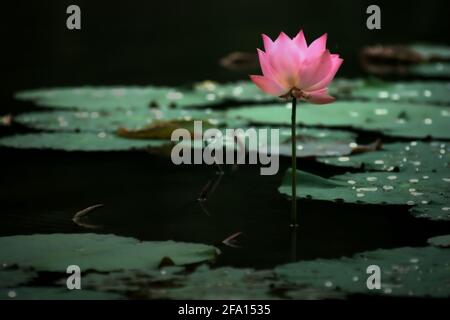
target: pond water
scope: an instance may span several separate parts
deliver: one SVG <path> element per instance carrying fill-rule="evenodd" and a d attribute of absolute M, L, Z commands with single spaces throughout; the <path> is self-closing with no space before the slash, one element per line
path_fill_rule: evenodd
<path fill-rule="evenodd" d="M 260 176 L 258 165 L 242 165 L 237 168 L 225 167 L 225 172 L 220 178 L 214 166 L 175 166 L 165 157 L 144 152 L 120 153 L 78 153 L 26 151 L 11 150 L 1 150 L 4 167 L 0 189 L 2 205 L 2 223 L 0 227 L 0 236 L 41 233 L 70 233 L 91 232 L 110 233 L 146 240 L 169 240 L 204 243 L 217 245 L 222 251 L 215 265 L 259 268 L 269 268 L 294 260 L 310 260 L 320 258 L 336 258 L 374 249 L 408 246 L 424 246 L 428 238 L 449 231 L 450 222 L 437 222 L 414 218 L 408 213 L 407 206 L 358 205 L 318 201 L 299 201 L 300 215 L 300 225 L 296 237 L 296 252 L 292 250 L 292 237 L 289 226 L 290 202 L 277 192 L 282 176 L 289 164 L 288 159 L 282 159 L 279 174 L 272 176 Z M 76 212 L 95 204 L 105 204 L 89 214 L 89 224 L 99 227 L 95 229 L 83 228 L 71 220 Z M 298 165 L 301 169 L 325 175 L 334 173 L 309 160 L 299 160 Z M 238 249 L 221 244 L 223 240 L 236 232 L 243 232 L 237 239 Z M 220 179 L 215 188 L 208 193 L 206 202 L 196 201 L 207 185 Z"/>

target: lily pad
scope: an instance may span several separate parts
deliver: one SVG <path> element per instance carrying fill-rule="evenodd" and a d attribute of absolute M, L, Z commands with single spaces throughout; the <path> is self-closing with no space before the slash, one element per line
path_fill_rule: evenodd
<path fill-rule="evenodd" d="M 58 132 L 56 133 L 34 133 L 9 136 L 0 138 L 0 146 L 21 149 L 45 149 L 71 151 L 117 151 L 140 150 L 151 148 L 157 148 L 171 143 L 170 141 L 162 140 L 140 140 L 128 139 L 104 132 L 95 133 L 85 132 L 78 133 L 72 132 Z"/>
<path fill-rule="evenodd" d="M 335 97 L 342 98 L 351 98 L 351 93 L 356 90 L 360 88 L 367 86 L 370 81 L 363 79 L 357 79 L 335 78 L 330 84 L 328 88 L 329 94 Z"/>
<path fill-rule="evenodd" d="M 354 150 L 355 141 L 357 136 L 355 133 L 349 131 L 309 128 L 299 127 L 297 130 L 296 145 L 297 143 L 297 157 L 309 157 L 320 156 L 324 157 L 333 156 L 341 156 L 351 154 Z M 261 129 L 265 129 L 269 130 L 268 138 L 261 138 L 258 134 L 258 144 L 246 143 L 247 151 L 254 152 L 273 153 L 272 149 L 274 146 L 271 139 L 270 130 L 275 129 L 279 130 L 278 152 L 277 154 L 290 157 L 292 153 L 291 140 L 291 129 L 283 127 L 278 128 L 274 127 L 255 127 L 256 132 Z"/>
<path fill-rule="evenodd" d="M 380 45 L 364 47 L 361 51 L 361 62 L 362 66 L 368 73 L 380 76 L 392 75 L 409 76 L 419 76 L 422 78 L 449 78 L 450 74 L 449 64 L 450 56 L 450 47 L 446 46 L 419 44 L 406 46 L 404 45 Z"/>
<path fill-rule="evenodd" d="M 250 153 L 259 153 L 286 156 L 290 157 L 292 152 L 291 141 L 291 130 L 284 127 L 244 127 L 236 137 L 230 132 L 222 130 L 222 139 L 219 145 L 227 150 L 245 150 Z M 298 158 L 319 156 L 321 157 L 341 155 L 348 155 L 354 152 L 364 152 L 374 146 L 355 146 L 356 134 L 348 131 L 320 129 L 299 127 L 297 130 L 297 152 L 296 154 Z M 206 141 L 202 144 L 196 144 L 189 140 L 179 142 L 179 145 L 202 149 L 209 145 L 213 148 L 217 140 Z M 277 142 L 278 150 L 272 142 L 272 130 L 279 130 L 279 138 Z M 257 140 L 250 140 L 250 137 L 255 137 Z"/>
<path fill-rule="evenodd" d="M 220 84 L 216 82 L 210 81 L 203 81 L 205 82 L 197 83 L 194 87 L 196 92 L 203 95 L 207 97 L 213 101 L 219 99 L 229 101 L 250 102 L 254 102 L 275 101 L 279 100 L 278 98 L 265 94 L 256 86 L 250 81 L 242 81 L 231 83 Z"/>
<path fill-rule="evenodd" d="M 415 44 L 411 46 L 410 47 L 410 48 L 418 53 L 428 61 L 440 59 L 441 60 L 449 60 L 450 58 L 450 47 L 448 46 L 441 45 L 419 44 Z"/>
<path fill-rule="evenodd" d="M 407 247 L 385 250 L 377 250 L 358 254 L 351 258 L 329 259 L 296 262 L 278 266 L 271 270 L 256 270 L 227 267 L 211 269 L 207 266 L 201 266 L 191 273 L 186 272 L 180 273 L 162 270 L 158 274 L 144 276 L 135 272 L 120 272 L 108 274 L 89 274 L 84 282 L 89 289 L 102 290 L 111 290 L 115 292 L 127 292 L 134 296 L 142 298 L 161 299 L 275 299 L 283 298 L 302 299 L 342 299 L 354 294 L 398 296 L 431 297 L 450 297 L 450 284 L 446 281 L 450 258 L 450 253 L 443 249 L 428 247 L 411 248 Z M 366 268 L 371 265 L 380 266 L 381 276 L 381 290 L 371 290 L 367 288 L 366 281 L 369 276 Z"/>
<path fill-rule="evenodd" d="M 154 103 L 157 106 L 161 108 L 213 108 L 224 101 L 224 97 L 214 93 L 208 92 L 189 90 L 171 89 L 155 98 Z"/>
<path fill-rule="evenodd" d="M 123 298 L 121 295 L 109 292 L 82 290 L 68 290 L 67 288 L 47 287 L 20 287 L 22 288 L 6 289 L 0 289 L 0 300 L 115 300 Z"/>
<path fill-rule="evenodd" d="M 341 167 L 354 168 L 359 168 L 367 170 L 380 171 L 392 171 L 396 170 L 423 173 L 437 171 L 442 172 L 449 171 L 450 159 L 450 144 L 445 142 L 427 142 L 413 141 L 409 143 L 394 143 L 383 145 L 381 150 L 370 152 L 357 154 L 346 157 L 321 157 L 316 160 L 323 163 Z"/>
<path fill-rule="evenodd" d="M 274 299 L 275 297 L 270 294 L 271 284 L 273 283 L 268 276 L 271 272 L 263 272 L 265 271 L 256 272 L 250 269 L 239 269 L 226 267 L 215 269 L 210 269 L 206 266 L 202 266 L 192 273 L 176 282 L 174 286 L 157 290 L 149 290 L 151 297 L 158 298 L 182 300 L 191 299 L 226 300 L 231 299 L 235 300 L 240 299 Z"/>
<path fill-rule="evenodd" d="M 116 110 L 129 111 L 144 110 L 150 107 L 172 108 L 173 107 L 202 107 L 213 106 L 221 101 L 219 98 L 210 94 L 205 94 L 191 90 L 163 87 L 146 86 L 142 87 L 125 86 L 119 87 L 80 87 L 53 88 L 29 90 L 18 92 L 15 96 L 17 100 L 30 101 L 41 107 L 67 109 L 72 109 L 88 111 L 107 111 Z"/>
<path fill-rule="evenodd" d="M 428 239 L 428 243 L 434 246 L 439 247 L 446 248 L 450 248 L 450 235 L 441 235 L 443 236 L 439 236 Z"/>
<path fill-rule="evenodd" d="M 229 267 L 225 267 L 214 269 L 210 269 L 207 265 L 202 265 L 193 272 L 189 273 L 179 273 L 178 270 L 164 269 L 150 273 L 138 273 L 134 271 L 130 272 L 119 272 L 107 274 L 90 274 L 84 278 L 84 283 L 88 288 L 96 290 L 105 290 L 117 292 L 130 292 L 137 297 L 151 299 L 173 299 L 177 300 L 204 299 L 275 299 L 276 297 L 271 294 L 271 285 L 277 282 L 273 279 L 273 275 L 270 270 L 262 271 L 257 271 L 250 269 L 242 269 Z"/>
<path fill-rule="evenodd" d="M 389 172 L 349 173 L 338 175 L 328 179 L 301 171 L 297 171 L 297 197 L 310 199 L 334 201 L 338 200 L 348 203 L 375 204 L 408 205 L 413 216 L 435 220 L 450 220 L 450 180 L 450 176 L 443 176 L 442 172 L 438 173 L 430 172 L 425 175 L 415 172 L 406 171 L 393 173 Z M 289 168 L 279 189 L 280 193 L 291 196 L 291 176 L 292 172 Z"/>
<path fill-rule="evenodd" d="M 20 92 L 15 95 L 16 99 L 35 102 L 34 103 L 41 107 L 63 108 L 94 111 L 105 111 L 115 109 L 129 110 L 144 109 L 148 108 L 156 98 L 169 93 L 171 88 L 149 86 L 145 87 L 87 87 L 52 88 L 29 90 Z"/>
<path fill-rule="evenodd" d="M 218 98 L 225 101 L 245 103 L 278 102 L 282 99 L 265 94 L 251 81 L 241 81 L 223 84 L 211 81 L 204 81 L 199 83 L 195 84 L 194 88 L 196 92 L 206 95 L 213 101 Z M 347 97 L 354 90 L 367 84 L 363 79 L 353 79 L 337 78 L 329 85 L 329 93 L 334 96 Z"/>
<path fill-rule="evenodd" d="M 158 270 L 124 270 L 107 273 L 101 273 L 91 272 L 83 277 L 83 286 L 90 290 L 115 292 L 124 294 L 129 292 L 138 293 L 149 290 L 149 288 L 158 288 L 168 286 L 173 286 L 175 281 L 185 277 L 185 267 L 173 266 L 171 267 L 165 267 Z"/>
<path fill-rule="evenodd" d="M 155 122 L 168 121 L 185 121 L 202 120 L 215 123 L 218 125 L 223 123 L 222 118 L 223 116 L 215 112 L 202 110 L 169 110 L 149 109 L 147 110 L 127 111 L 117 110 L 105 112 L 91 111 L 64 111 L 36 112 L 26 113 L 19 115 L 14 118 L 15 122 L 34 129 L 53 131 L 78 131 L 101 132 L 113 132 L 122 127 L 130 129 L 139 129 Z"/>
<path fill-rule="evenodd" d="M 445 139 L 450 139 L 450 130 L 448 130 L 448 124 L 450 117 L 450 108 L 446 107 L 414 104 L 395 103 L 365 102 L 350 101 L 348 102 L 337 102 L 328 106 L 315 106 L 308 104 L 300 104 L 297 111 L 297 123 L 309 126 L 320 126 L 340 128 L 347 127 L 362 130 L 382 133 L 387 136 L 398 137 L 423 138 L 430 137 Z M 255 124 L 289 125 L 291 113 L 290 104 L 246 107 L 229 110 L 226 115 L 231 118 L 239 118 Z"/>
<path fill-rule="evenodd" d="M 69 265 L 78 265 L 82 271 L 90 270 L 105 271 L 111 271 L 127 269 L 145 270 L 158 268 L 162 260 L 169 260 L 175 265 L 184 265 L 212 260 L 216 257 L 217 249 L 209 245 L 166 241 L 141 242 L 133 238 L 129 238 L 112 235 L 88 234 L 52 234 L 42 235 L 35 235 L 0 237 L 0 264 L 5 263 L 9 265 L 17 265 L 22 268 L 26 267 L 41 271 L 64 272 Z"/>
<path fill-rule="evenodd" d="M 274 273 L 280 279 L 295 285 L 286 294 L 295 296 L 297 290 L 295 286 L 320 288 L 324 292 L 346 295 L 357 294 L 364 294 L 409 297 L 436 297 L 443 298 L 450 297 L 450 284 L 448 280 L 448 271 L 450 267 L 450 251 L 431 247 L 412 248 L 406 247 L 386 250 L 379 250 L 358 254 L 351 258 L 342 258 L 338 260 L 324 260 L 304 261 L 283 265 L 275 268 Z M 366 282 L 369 276 L 366 269 L 372 265 L 379 266 L 381 273 L 381 289 L 369 290 Z"/>
<path fill-rule="evenodd" d="M 274 292 L 274 288 L 279 289 L 285 286 L 292 287 L 292 285 L 279 280 L 274 275 L 273 270 L 266 270 L 256 271 L 252 269 L 245 269 L 229 267 L 223 267 L 211 270 L 208 266 L 202 265 L 190 274 L 186 272 L 175 274 L 169 270 L 164 269 L 158 274 L 153 275 L 138 273 L 134 271 L 118 272 L 107 274 L 92 273 L 83 278 L 83 282 L 88 289 L 114 292 L 123 294 L 127 293 L 134 297 L 149 299 L 173 299 L 178 300 L 203 299 L 207 300 L 214 299 L 232 300 L 239 299 L 258 299 L 267 300 L 280 299 L 280 294 Z M 315 299 L 336 298 L 335 294 L 310 286 L 301 286 L 296 292 L 299 299 Z"/>
<path fill-rule="evenodd" d="M 137 129 L 132 130 L 125 128 L 118 128 L 117 134 L 122 137 L 133 139 L 163 139 L 170 140 L 173 132 L 177 129 L 181 128 L 187 130 L 190 134 L 191 138 L 201 139 L 200 133 L 195 132 L 195 120 L 175 120 L 163 121 L 157 120 L 159 121 L 154 121 L 150 124 L 144 127 Z M 213 128 L 217 128 L 217 121 L 211 120 L 203 120 L 202 123 L 202 130 L 207 130 Z M 199 136 L 195 137 L 197 133 Z"/>
<path fill-rule="evenodd" d="M 424 77 L 443 78 L 450 78 L 450 63 L 440 62 L 435 62 L 433 63 L 426 63 L 413 66 L 408 69 L 408 70 L 410 74 Z"/>
<path fill-rule="evenodd" d="M 352 91 L 352 96 L 360 98 L 376 99 L 385 101 L 404 102 L 425 103 L 450 104 L 450 82 L 441 82 L 423 81 L 421 82 L 398 82 L 394 83 L 384 82 L 371 83 L 364 86 L 361 86 Z M 424 67 L 423 65 L 419 65 L 417 70 Z"/>

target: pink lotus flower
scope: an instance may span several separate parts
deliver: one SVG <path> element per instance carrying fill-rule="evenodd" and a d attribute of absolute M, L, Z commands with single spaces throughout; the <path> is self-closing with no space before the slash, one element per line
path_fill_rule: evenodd
<path fill-rule="evenodd" d="M 289 38 L 285 33 L 281 32 L 277 39 L 273 41 L 267 36 L 263 34 L 262 36 L 265 48 L 265 52 L 258 49 L 259 60 L 263 75 L 251 75 L 251 80 L 263 91 L 271 95 L 282 97 L 292 97 L 301 98 L 316 104 L 323 104 L 333 102 L 335 99 L 327 94 L 327 87 L 332 80 L 343 61 L 337 54 L 331 54 L 326 48 L 327 33 L 323 35 L 308 46 L 302 30 L 293 39 Z"/>

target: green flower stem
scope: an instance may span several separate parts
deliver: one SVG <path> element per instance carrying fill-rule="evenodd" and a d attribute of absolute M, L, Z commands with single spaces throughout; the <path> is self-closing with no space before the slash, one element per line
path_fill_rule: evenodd
<path fill-rule="evenodd" d="M 297 260 L 297 234 L 298 228 L 290 228 L 291 246 L 291 260 L 292 262 L 296 262 Z"/>
<path fill-rule="evenodd" d="M 296 192 L 296 152 L 297 148 L 296 143 L 296 108 L 297 100 L 295 96 L 292 96 L 292 116 L 291 128 L 292 160 L 292 187 L 291 210 L 291 227 L 295 228 L 298 227 L 297 218 L 297 210 L 296 205 L 297 201 Z"/>

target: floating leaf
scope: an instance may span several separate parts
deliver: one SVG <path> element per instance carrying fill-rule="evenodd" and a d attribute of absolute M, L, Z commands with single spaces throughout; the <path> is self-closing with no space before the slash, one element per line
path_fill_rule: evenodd
<path fill-rule="evenodd" d="M 170 88 L 147 86 L 149 87 L 89 87 L 55 88 L 31 90 L 24 91 L 17 93 L 15 97 L 20 100 L 31 101 L 40 106 L 46 107 L 74 109 L 92 111 L 106 111 L 116 109 L 126 110 L 147 109 L 154 101 L 170 92 Z"/>
<path fill-rule="evenodd" d="M 66 111 L 36 112 L 26 113 L 16 116 L 14 121 L 28 127 L 35 129 L 51 131 L 73 131 L 106 132 L 113 132 L 122 127 L 131 130 L 136 130 L 156 123 L 160 128 L 163 123 L 171 124 L 174 121 L 186 122 L 195 121 L 192 119 L 202 120 L 209 123 L 223 124 L 226 120 L 218 113 L 205 110 L 164 110 L 152 109 L 150 110 L 127 111 L 115 110 L 110 112 Z"/>
<path fill-rule="evenodd" d="M 128 269 L 144 270 L 157 268 L 163 258 L 168 257 L 177 265 L 182 265 L 196 263 L 211 260 L 216 257 L 216 248 L 208 245 L 166 241 L 141 242 L 133 238 L 129 238 L 112 235 L 86 234 L 53 234 L 41 235 L 36 235 L 0 237 L 0 264 L 5 263 L 9 265 L 17 265 L 23 268 L 28 267 L 41 271 L 65 272 L 67 265 L 76 264 L 83 270 L 110 271 Z"/>
<path fill-rule="evenodd" d="M 291 130 L 283 127 L 246 127 L 237 132 L 231 131 L 221 130 L 222 134 L 221 143 L 218 143 L 219 138 L 196 145 L 190 140 L 182 141 L 178 143 L 187 147 L 199 148 L 203 149 L 207 146 L 213 148 L 215 144 L 228 150 L 246 150 L 247 152 L 287 156 L 291 157 Z M 308 128 L 297 128 L 298 135 L 296 140 L 297 144 L 297 157 L 331 156 L 342 155 L 348 155 L 354 152 L 365 152 L 375 147 L 368 144 L 368 146 L 360 145 L 359 149 L 354 147 L 356 138 L 356 134 L 348 131 Z M 279 130 L 278 148 L 276 151 L 272 141 L 272 130 Z"/>
<path fill-rule="evenodd" d="M 450 104 L 450 82 L 435 82 L 429 81 L 425 82 L 398 82 L 394 83 L 386 82 L 378 82 L 374 84 L 369 83 L 364 86 L 361 86 L 352 91 L 352 96 L 359 98 L 377 99 L 385 101 L 403 102 L 426 103 Z M 421 65 L 420 65 L 414 68 L 421 68 Z"/>
<path fill-rule="evenodd" d="M 33 102 L 37 105 L 42 107 L 83 110 L 88 111 L 105 111 L 118 110 L 129 111 L 144 110 L 150 107 L 170 108 L 175 107 L 183 108 L 188 107 L 209 107 L 221 102 L 218 96 L 206 93 L 183 89 L 150 86 L 142 87 L 125 86 L 123 87 L 84 87 L 52 88 L 22 91 L 16 94 L 16 99 Z"/>
<path fill-rule="evenodd" d="M 450 220 L 450 175 L 445 177 L 440 173 L 429 172 L 425 175 L 415 172 L 394 172 L 347 173 L 327 179 L 301 171 L 297 171 L 297 197 L 331 201 L 338 200 L 349 203 L 407 205 L 411 207 L 410 211 L 414 216 L 436 220 Z M 286 174 L 282 184 L 279 188 L 280 193 L 291 196 L 291 170 L 289 169 Z"/>
<path fill-rule="evenodd" d="M 191 274 L 177 281 L 175 286 L 158 290 L 150 290 L 151 296 L 155 298 L 174 299 L 178 300 L 189 299 L 234 299 L 274 299 L 275 297 L 270 295 L 270 284 L 272 283 L 268 277 L 267 272 L 256 272 L 250 269 L 243 269 L 229 268 L 225 267 L 216 269 L 210 269 L 206 266 L 201 266 Z"/>
<path fill-rule="evenodd" d="M 281 99 L 262 93 L 260 89 L 251 81 L 240 81 L 233 83 L 228 83 L 222 84 L 211 81 L 204 81 L 195 85 L 195 91 L 210 96 L 210 98 L 217 97 L 226 101 L 245 103 L 272 102 L 279 102 Z M 331 95 L 335 96 L 346 97 L 354 90 L 367 84 L 363 79 L 351 79 L 337 78 L 330 84 L 329 91 Z"/>
<path fill-rule="evenodd" d="M 22 149 L 46 149 L 70 151 L 115 151 L 138 150 L 161 147 L 171 142 L 163 140 L 135 140 L 118 137 L 116 135 L 103 132 L 99 132 L 98 134 L 86 132 L 79 133 L 63 132 L 57 133 L 34 133 L 9 136 L 0 138 L 0 146 Z"/>
<path fill-rule="evenodd" d="M 439 247 L 446 248 L 450 248 L 450 235 L 441 235 L 443 236 L 439 236 L 428 239 L 428 243 L 434 246 Z"/>
<path fill-rule="evenodd" d="M 323 157 L 316 159 L 323 163 L 341 167 L 356 168 L 361 168 L 366 170 L 385 171 L 391 171 L 398 170 L 422 173 L 439 171 L 440 172 L 449 171 L 450 157 L 450 144 L 443 142 L 433 142 L 429 143 L 417 141 L 407 143 L 394 143 L 383 145 L 381 150 L 374 152 L 370 152 L 352 155 L 349 157 Z"/>
<path fill-rule="evenodd" d="M 325 293 L 346 295 L 357 294 L 362 294 L 410 297 L 437 297 L 441 298 L 450 297 L 450 284 L 448 280 L 448 271 L 450 267 L 450 251 L 431 247 L 410 248 L 406 247 L 387 250 L 379 250 L 358 254 L 351 258 L 344 258 L 337 260 L 326 260 L 304 261 L 284 265 L 274 268 L 275 275 L 281 280 L 294 284 L 286 293 L 289 296 L 298 296 L 297 290 L 301 292 L 303 288 L 314 287 Z M 381 275 L 381 289 L 368 290 L 366 281 L 370 275 L 366 268 L 372 265 L 380 267 Z"/>
<path fill-rule="evenodd" d="M 240 81 L 235 83 L 231 83 L 221 84 L 215 82 L 209 81 L 204 81 L 195 85 L 195 91 L 200 94 L 204 95 L 213 101 L 216 99 L 220 99 L 230 101 L 251 102 L 274 101 L 280 100 L 274 97 L 262 93 L 251 81 Z"/>
<path fill-rule="evenodd" d="M 84 290 L 69 290 L 66 288 L 44 287 L 20 287 L 22 288 L 6 289 L 0 289 L 0 300 L 116 300 L 124 297 L 116 293 Z"/>
<path fill-rule="evenodd" d="M 270 295 L 270 285 L 275 282 L 271 279 L 271 271 L 256 271 L 249 269 L 241 269 L 226 267 L 215 269 L 202 265 L 192 273 L 180 272 L 180 270 L 172 267 L 163 269 L 159 271 L 144 272 L 128 271 L 124 271 L 107 274 L 90 274 L 83 279 L 85 286 L 90 289 L 99 290 L 104 290 L 116 292 L 130 292 L 139 298 L 162 299 L 263 299 L 274 299 L 275 296 Z"/>
<path fill-rule="evenodd" d="M 296 140 L 297 150 L 296 157 L 333 156 L 350 155 L 354 150 L 353 146 L 356 140 L 356 134 L 348 131 L 310 128 L 297 128 L 297 135 Z M 277 154 L 290 157 L 292 152 L 291 139 L 291 129 L 282 127 L 278 128 L 274 127 L 255 127 L 258 139 L 258 144 L 253 144 L 248 141 L 244 140 L 247 150 L 251 152 L 259 152 Z M 271 137 L 271 129 L 279 129 L 278 153 L 275 152 Z M 267 138 L 258 131 L 266 128 L 268 133 Z"/>
<path fill-rule="evenodd" d="M 174 266 L 172 267 L 167 267 L 156 270 L 125 270 L 107 273 L 99 273 L 91 272 L 83 277 L 83 286 L 90 290 L 110 291 L 123 293 L 132 292 L 137 293 L 141 291 L 146 291 L 154 287 L 169 286 L 173 286 L 175 281 L 185 277 L 185 271 L 184 267 Z"/>
<path fill-rule="evenodd" d="M 92 273 L 83 278 L 83 282 L 86 287 L 93 290 L 103 290 L 122 293 L 129 293 L 136 298 L 157 299 L 263 299 L 279 299 L 280 295 L 272 289 L 282 291 L 284 287 L 292 288 L 293 284 L 287 283 L 276 278 L 272 270 L 266 270 L 256 271 L 252 269 L 245 269 L 226 267 L 211 269 L 204 265 L 199 267 L 192 273 L 181 273 L 176 270 L 172 271 L 168 268 L 162 269 L 159 273 L 154 272 L 138 273 L 134 271 L 126 271 L 103 274 Z M 335 298 L 337 295 L 311 286 L 300 286 L 297 292 L 300 299 L 316 299 Z"/>
<path fill-rule="evenodd" d="M 364 47 L 361 53 L 361 62 L 364 69 L 371 74 L 382 76 L 393 74 L 402 76 L 407 75 L 417 75 L 422 77 L 447 78 L 450 76 L 450 70 L 448 61 L 450 60 L 450 47 L 446 46 L 428 45 L 412 45 L 408 46 L 398 45 L 389 45 L 387 46 L 377 45 L 375 46 Z"/>
<path fill-rule="evenodd" d="M 125 126 L 135 128 L 142 126 L 154 121 L 155 117 L 153 113 L 149 110 L 141 111 L 127 111 L 115 110 L 114 112 L 82 111 L 55 111 L 33 112 L 21 114 L 14 119 L 15 122 L 30 128 L 41 130 L 54 131 L 80 131 L 103 132 L 113 132 L 121 126 Z"/>
<path fill-rule="evenodd" d="M 271 270 L 256 270 L 227 267 L 212 269 L 206 266 L 200 266 L 193 273 L 182 272 L 178 269 L 168 268 L 157 271 L 142 272 L 124 271 L 107 274 L 91 273 L 84 278 L 84 284 L 89 289 L 128 293 L 138 298 L 167 299 L 277 299 L 282 298 L 305 299 L 332 299 L 345 298 L 354 294 L 395 296 L 406 297 L 450 297 L 450 285 L 447 280 L 450 260 L 450 252 L 444 249 L 429 247 L 407 248 L 377 250 L 358 254 L 351 258 L 329 259 L 296 262 L 278 266 Z M 366 281 L 369 276 L 366 268 L 371 265 L 380 266 L 381 276 L 381 290 L 368 290 Z"/>
<path fill-rule="evenodd" d="M 422 56 L 427 60 L 429 61 L 436 60 L 449 60 L 450 58 L 450 47 L 448 46 L 439 45 L 419 44 L 415 44 L 411 46 L 410 47 L 410 48 L 418 53 Z"/>
<path fill-rule="evenodd" d="M 432 63 L 429 63 L 421 64 L 414 66 L 410 67 L 408 70 L 410 74 L 424 77 L 443 78 L 450 78 L 450 63 L 440 62 L 436 62 Z M 449 101 L 444 101 L 447 102 Z"/>
<path fill-rule="evenodd" d="M 361 130 L 380 132 L 388 136 L 421 138 L 430 137 L 446 139 L 450 139 L 450 130 L 448 130 L 448 124 L 450 117 L 450 108 L 446 107 L 398 103 L 365 102 L 353 102 L 337 102 L 328 106 L 315 106 L 301 103 L 297 111 L 297 124 L 312 126 L 341 127 L 349 127 Z M 227 117 L 242 119 L 257 124 L 288 125 L 290 121 L 290 104 L 286 105 L 272 105 L 232 109 L 227 112 Z"/>
<path fill-rule="evenodd" d="M 179 120 L 161 121 L 157 120 L 144 127 L 139 129 L 132 130 L 124 128 L 119 128 L 117 132 L 118 135 L 125 138 L 138 139 L 165 139 L 170 140 L 174 130 L 182 128 L 188 130 L 191 136 L 198 139 L 203 138 L 200 136 L 196 137 L 195 126 L 195 120 Z M 215 128 L 217 124 L 217 121 L 211 121 L 207 120 L 202 122 L 202 131 L 207 130 L 211 128 Z"/>
<path fill-rule="evenodd" d="M 370 81 L 362 79 L 351 79 L 339 78 L 335 78 L 330 84 L 328 88 L 329 94 L 336 97 L 341 98 L 347 98 L 351 97 L 351 93 L 359 88 L 365 87 Z"/>
<path fill-rule="evenodd" d="M 155 99 L 155 105 L 162 108 L 213 108 L 224 101 L 224 97 L 208 92 L 175 89 L 171 89 L 171 90 L 160 96 Z"/>

